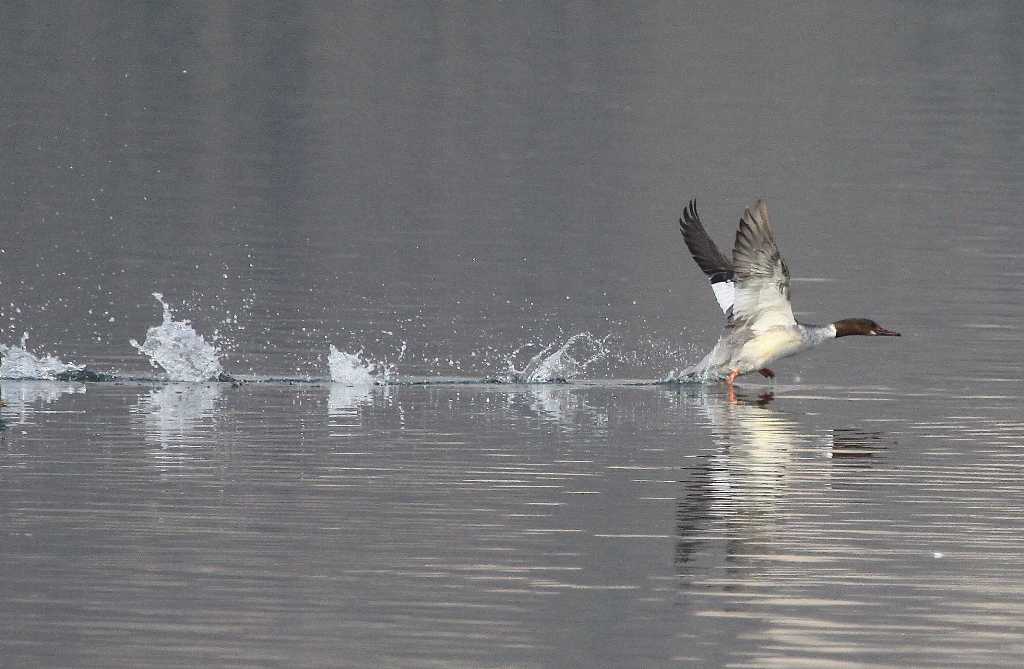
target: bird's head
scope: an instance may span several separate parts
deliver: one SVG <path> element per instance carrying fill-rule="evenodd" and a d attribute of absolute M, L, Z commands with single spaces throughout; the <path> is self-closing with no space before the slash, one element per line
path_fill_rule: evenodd
<path fill-rule="evenodd" d="M 873 320 L 864 318 L 854 318 L 850 319 L 843 319 L 832 323 L 836 331 L 836 338 L 840 337 L 853 335 L 872 336 L 902 336 L 899 332 L 893 331 L 883 327 Z"/>

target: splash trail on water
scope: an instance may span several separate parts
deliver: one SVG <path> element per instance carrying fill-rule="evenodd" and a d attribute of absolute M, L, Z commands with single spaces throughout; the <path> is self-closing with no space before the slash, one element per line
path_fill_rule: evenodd
<path fill-rule="evenodd" d="M 193 382 L 201 382 L 217 379 L 223 372 L 219 359 L 219 351 L 193 329 L 187 320 L 175 321 L 170 308 L 160 293 L 153 293 L 154 298 L 162 305 L 163 317 L 161 324 L 150 327 L 147 331 L 144 343 L 140 345 L 134 338 L 129 343 L 148 357 L 152 367 L 164 369 L 170 380 Z"/>
<path fill-rule="evenodd" d="M 6 379 L 35 380 L 55 380 L 59 374 L 83 370 L 85 366 L 68 363 L 48 354 L 42 355 L 35 355 L 27 350 L 28 333 L 24 333 L 20 342 L 20 346 L 12 346 L 0 345 L 0 354 L 2 354 L 2 363 L 0 363 L 0 378 Z"/>
<path fill-rule="evenodd" d="M 530 359 L 522 370 L 515 369 L 516 357 L 521 350 L 534 344 L 528 344 L 514 351 L 507 360 L 508 374 L 499 380 L 511 383 L 562 383 L 570 381 L 582 374 L 588 366 L 607 355 L 606 337 L 600 339 L 587 332 L 581 332 L 572 336 L 559 346 L 557 341 L 544 347 Z"/>
<path fill-rule="evenodd" d="M 187 319 L 175 320 L 174 312 L 161 293 L 152 293 L 162 309 L 162 322 L 147 329 L 143 344 L 132 338 L 128 343 L 146 356 L 151 366 L 166 371 L 163 377 L 135 377 L 96 372 L 83 365 L 67 363 L 52 355 L 31 353 L 27 349 L 27 334 L 21 339 L 20 346 L 1 346 L 0 378 L 87 382 L 120 381 L 257 382 L 316 383 L 327 380 L 340 386 L 363 388 L 375 386 L 462 383 L 501 383 L 524 384 L 571 383 L 603 369 L 610 371 L 615 362 L 644 367 L 663 361 L 645 357 L 645 352 L 652 352 L 667 360 L 689 357 L 671 340 L 630 341 L 634 348 L 622 350 L 621 337 L 612 332 L 600 337 L 584 331 L 545 342 L 534 339 L 509 352 L 492 347 L 488 367 L 504 367 L 504 371 L 483 376 L 448 377 L 435 375 L 399 377 L 397 366 L 408 351 L 404 340 L 394 362 L 366 354 L 362 348 L 341 350 L 331 343 L 327 354 L 328 379 L 309 376 L 292 378 L 253 375 L 241 381 L 223 372 L 219 347 L 198 334 Z M 675 370 L 649 382 L 673 384 L 683 381 Z M 475 350 L 474 357 L 486 357 Z"/>

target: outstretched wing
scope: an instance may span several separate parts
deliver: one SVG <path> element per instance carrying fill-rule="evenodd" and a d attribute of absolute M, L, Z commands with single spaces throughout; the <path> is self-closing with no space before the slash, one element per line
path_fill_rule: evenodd
<path fill-rule="evenodd" d="M 735 286 L 735 299 L 733 307 L 733 318 L 735 322 L 746 323 L 755 332 L 761 332 L 775 326 L 791 326 L 796 324 L 790 300 L 790 273 L 779 252 L 769 221 L 766 205 L 763 200 L 758 200 L 752 208 L 746 209 L 739 225 L 733 250 L 733 262 Z"/>
<path fill-rule="evenodd" d="M 696 200 L 691 200 L 685 209 L 679 223 L 683 238 L 695 261 L 708 278 L 719 304 L 727 318 L 731 319 L 734 300 L 734 280 L 733 263 L 721 253 L 703 226 L 696 208 Z"/>

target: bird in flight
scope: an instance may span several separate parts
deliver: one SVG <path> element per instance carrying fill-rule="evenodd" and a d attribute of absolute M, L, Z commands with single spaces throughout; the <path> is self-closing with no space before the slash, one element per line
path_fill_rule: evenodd
<path fill-rule="evenodd" d="M 875 336 L 901 336 L 898 332 L 890 330 L 867 318 L 846 318 L 826 325 L 804 324 L 795 319 L 790 299 L 790 272 L 777 247 L 764 200 L 759 200 L 745 211 L 740 221 L 730 259 L 722 254 L 708 235 L 699 217 L 695 200 L 691 200 L 679 220 L 680 230 L 691 255 L 710 282 L 716 298 L 726 317 L 726 324 L 716 345 L 700 362 L 683 370 L 675 380 L 703 382 L 725 380 L 730 389 L 738 376 L 756 371 L 767 378 L 774 378 L 775 374 L 768 366 L 772 362 L 808 349 L 831 339 L 852 335 Z"/>

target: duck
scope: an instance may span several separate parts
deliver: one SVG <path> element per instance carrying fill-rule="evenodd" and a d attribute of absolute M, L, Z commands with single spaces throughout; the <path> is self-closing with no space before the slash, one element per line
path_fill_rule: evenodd
<path fill-rule="evenodd" d="M 681 371 L 674 380 L 704 382 L 724 381 L 731 391 L 737 377 L 756 371 L 770 380 L 777 375 L 768 366 L 776 361 L 812 348 L 830 340 L 846 336 L 899 337 L 901 333 L 882 327 L 870 318 L 845 318 L 826 325 L 803 323 L 796 320 L 791 303 L 790 271 L 778 248 L 765 201 L 759 198 L 753 206 L 745 209 L 737 230 L 731 259 L 723 255 L 705 230 L 697 210 L 696 200 L 690 200 L 679 220 L 680 231 L 691 255 L 710 283 L 716 299 L 726 318 L 725 326 L 715 346 L 701 361 Z"/>

